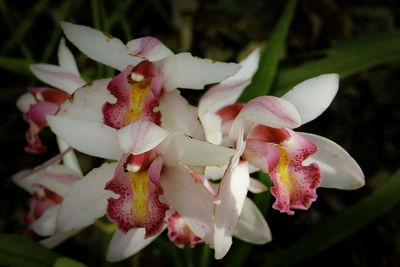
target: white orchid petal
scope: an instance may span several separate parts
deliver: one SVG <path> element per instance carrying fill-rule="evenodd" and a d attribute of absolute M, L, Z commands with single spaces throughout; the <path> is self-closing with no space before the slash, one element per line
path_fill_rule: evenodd
<path fill-rule="evenodd" d="M 80 120 L 56 116 L 50 116 L 46 116 L 48 124 L 49 124 L 53 132 L 68 144 L 77 150 L 90 155 L 98 157 L 119 160 L 123 153 L 117 141 L 117 130 L 101 123 L 85 120 Z"/>
<path fill-rule="evenodd" d="M 221 117 L 220 117 L 214 113 L 206 112 L 200 118 L 203 127 L 206 140 L 211 143 L 216 145 L 220 145 L 222 142 L 222 124 L 221 126 L 222 121 Z"/>
<path fill-rule="evenodd" d="M 65 43 L 65 39 L 61 38 L 58 50 L 58 60 L 60 67 L 64 69 L 66 71 L 74 74 L 79 77 L 80 75 L 75 59 L 73 55 L 66 45 Z"/>
<path fill-rule="evenodd" d="M 76 229 L 66 232 L 64 232 L 58 233 L 52 236 L 45 239 L 42 239 L 39 243 L 44 246 L 50 249 L 52 249 L 69 238 L 83 230 L 83 228 L 79 228 L 81 229 Z"/>
<path fill-rule="evenodd" d="M 177 88 L 199 89 L 203 89 L 204 85 L 219 82 L 229 77 L 237 72 L 240 68 L 240 64 L 216 62 L 208 59 L 201 59 L 193 56 L 189 53 L 181 53 L 161 60 L 163 61 L 156 64 L 161 66 L 161 72 L 164 72 L 165 76 L 165 82 L 164 86 L 167 91 Z"/>
<path fill-rule="evenodd" d="M 107 88 L 108 84 L 112 79 L 100 79 L 92 82 L 76 90 L 72 97 L 66 100 L 60 107 L 59 111 L 57 112 L 57 116 L 72 118 L 83 120 L 88 120 L 103 123 L 103 116 L 102 107 L 106 102 L 115 103 L 116 101 L 115 97 L 111 95 Z"/>
<path fill-rule="evenodd" d="M 122 150 L 126 153 L 131 153 L 135 155 L 143 153 L 152 149 L 164 140 L 169 134 L 169 132 L 149 121 L 143 121 L 139 120 L 132 123 L 118 130 L 117 138 Z"/>
<path fill-rule="evenodd" d="M 203 116 L 208 112 L 214 113 L 223 107 L 235 103 L 244 89 L 251 81 L 251 79 L 257 69 L 259 60 L 259 49 L 255 49 L 249 56 L 239 63 L 242 67 L 236 74 L 223 81 L 218 85 L 211 88 L 204 94 L 200 100 L 199 105 L 199 117 L 203 123 Z"/>
<path fill-rule="evenodd" d="M 66 36 L 79 50 L 90 58 L 96 61 L 112 67 L 121 71 L 129 65 L 135 65 L 142 61 L 143 59 L 129 55 L 127 47 L 120 40 L 98 30 L 86 26 L 73 24 L 68 22 L 61 22 L 61 26 Z"/>
<path fill-rule="evenodd" d="M 229 148 L 215 145 L 194 139 L 181 133 L 175 133 L 169 135 L 157 148 L 160 153 L 162 154 L 166 164 L 170 166 L 176 165 L 180 163 L 191 166 L 222 166 L 228 162 L 230 158 L 236 154 L 236 150 Z"/>
<path fill-rule="evenodd" d="M 160 98 L 160 102 L 159 106 L 162 116 L 161 118 L 162 122 L 161 126 L 165 129 L 172 132 L 181 132 L 188 135 L 200 140 L 204 139 L 203 129 L 198 119 L 197 112 L 197 108 L 189 104 L 185 98 L 181 96 L 179 90 L 174 90 L 172 91 L 163 93 Z"/>
<path fill-rule="evenodd" d="M 107 199 L 111 197 L 116 197 L 116 195 L 110 191 L 104 189 L 106 184 L 113 176 L 118 163 L 105 163 L 98 168 L 92 170 L 84 177 L 80 180 L 75 182 L 61 204 L 57 221 L 57 232 L 63 232 L 84 227 L 92 224 L 94 220 L 102 216 L 106 213 Z"/>
<path fill-rule="evenodd" d="M 162 173 L 160 182 L 164 192 L 164 196 L 167 201 L 179 214 L 185 221 L 194 234 L 202 239 L 212 247 L 213 245 L 213 197 L 209 191 L 199 182 L 192 177 L 189 172 L 182 168 L 171 167 L 164 167 Z"/>
<path fill-rule="evenodd" d="M 47 64 L 34 64 L 30 65 L 30 69 L 35 76 L 43 82 L 48 84 L 54 87 L 62 90 L 69 94 L 71 94 L 78 88 L 84 85 L 86 83 L 79 77 L 81 76 L 69 72 L 59 66 Z"/>
<path fill-rule="evenodd" d="M 270 242 L 272 238 L 270 229 L 264 217 L 258 209 L 256 205 L 248 198 L 246 198 L 243 207 L 242 212 L 240 216 L 234 232 L 234 236 L 246 242 L 254 244 L 264 244 Z"/>
<path fill-rule="evenodd" d="M 127 43 L 128 52 L 132 55 L 146 58 L 150 61 L 155 61 L 160 60 L 169 56 L 173 55 L 173 52 L 165 46 L 162 42 L 157 39 L 153 37 L 144 37 L 132 40 Z"/>
<path fill-rule="evenodd" d="M 232 243 L 232 236 L 240 215 L 242 212 L 243 205 L 247 194 L 249 182 L 249 175 L 246 161 L 238 165 L 234 170 L 229 167 L 220 184 L 218 193 L 215 201 L 214 202 L 214 238 L 215 258 L 220 259 L 226 255 Z"/>
<path fill-rule="evenodd" d="M 295 106 L 301 117 L 302 123 L 304 124 L 316 118 L 327 109 L 330 104 L 335 96 L 338 90 L 339 84 L 339 74 L 325 74 L 307 80 L 302 82 L 286 93 L 282 98 L 288 100 Z"/>
<path fill-rule="evenodd" d="M 16 103 L 17 108 L 22 112 L 24 113 L 28 111 L 31 105 L 35 104 L 36 102 L 36 101 L 33 95 L 29 92 L 25 93 L 19 97 Z"/>
<path fill-rule="evenodd" d="M 56 220 L 58 211 L 60 207 L 60 205 L 56 205 L 46 210 L 40 217 L 40 218 L 35 221 L 32 226 L 33 231 L 39 235 L 44 236 L 49 236 L 54 234 L 55 233 L 56 225 Z"/>
<path fill-rule="evenodd" d="M 320 136 L 307 133 L 299 133 L 310 141 L 317 145 L 318 149 L 318 152 L 306 159 L 302 164 L 307 165 L 312 162 L 316 162 L 320 168 L 322 176 L 322 180 L 321 187 L 349 190 L 357 189 L 361 187 L 365 184 L 365 177 L 360 167 L 354 159 L 341 147 L 339 145 L 328 139 Z"/>
<path fill-rule="evenodd" d="M 78 160 L 74 151 L 72 150 L 66 154 L 63 158 L 63 163 L 67 168 L 72 170 L 80 177 L 84 176 L 83 175 Z M 59 149 L 61 153 L 67 150 L 70 146 L 61 139 L 58 136 L 57 138 L 57 142 Z"/>
<path fill-rule="evenodd" d="M 112 238 L 108 247 L 106 258 L 107 261 L 112 262 L 120 261 L 129 257 L 135 254 L 148 245 L 158 237 L 162 232 L 161 230 L 159 233 L 148 238 L 145 238 L 145 234 L 146 232 L 145 228 L 134 228 L 125 233 L 122 232 L 117 229 Z"/>
<path fill-rule="evenodd" d="M 266 192 L 268 189 L 264 184 L 259 181 L 255 179 L 250 177 L 250 179 L 249 188 L 248 188 L 250 192 L 255 193 L 259 193 Z"/>

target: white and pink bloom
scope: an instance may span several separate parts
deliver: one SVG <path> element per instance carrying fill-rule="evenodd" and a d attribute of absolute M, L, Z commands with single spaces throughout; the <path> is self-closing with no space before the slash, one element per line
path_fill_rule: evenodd
<path fill-rule="evenodd" d="M 243 62 L 241 72 L 209 90 L 201 99 L 199 105 L 199 116 L 203 124 L 210 125 L 210 133 L 206 135 L 209 141 L 218 144 L 222 143 L 229 145 L 235 144 L 239 139 L 243 139 L 246 145 L 240 160 L 246 161 L 264 172 L 269 174 L 275 186 L 270 189 L 276 200 L 272 207 L 288 214 L 294 214 L 293 209 L 307 209 L 316 198 L 316 190 L 319 186 L 342 189 L 355 189 L 364 185 L 364 176 L 360 168 L 353 158 L 342 148 L 333 142 L 322 137 L 303 133 L 297 133 L 292 130 L 318 117 L 330 104 L 337 92 L 339 79 L 337 74 L 326 74 L 302 82 L 280 98 L 269 96 L 261 96 L 254 99 L 245 104 L 234 104 L 255 71 L 254 62 L 258 60 L 256 51 Z M 218 170 L 209 169 L 209 175 L 218 177 Z"/>
<path fill-rule="evenodd" d="M 25 151 L 37 154 L 43 153 L 46 149 L 39 138 L 39 133 L 47 124 L 45 116 L 55 114 L 61 104 L 78 88 L 86 83 L 81 78 L 72 54 L 65 44 L 65 40 L 62 39 L 59 44 L 58 55 L 59 66 L 47 64 L 36 64 L 30 65 L 30 69 L 37 78 L 46 83 L 56 88 L 39 87 L 29 88 L 29 92 L 21 96 L 17 102 L 17 106 L 24 114 L 24 120 L 29 123 L 29 129 L 25 135 L 29 145 L 25 147 Z"/>
<path fill-rule="evenodd" d="M 56 116 L 47 116 L 51 128 L 60 137 L 77 150 L 95 156 L 119 160 L 114 173 L 107 179 L 97 180 L 85 178 L 82 184 L 76 183 L 65 198 L 58 216 L 57 230 L 64 231 L 80 228 L 90 224 L 107 211 L 107 216 L 119 226 L 110 245 L 108 259 L 117 260 L 130 255 L 153 240 L 165 227 L 165 222 L 168 221 L 169 236 L 181 247 L 187 240 L 192 245 L 202 240 L 214 247 L 213 202 L 214 196 L 204 185 L 195 179 L 195 171 L 201 173 L 206 166 L 224 166 L 236 154 L 236 150 L 204 142 L 204 134 L 197 116 L 196 108 L 188 104 L 176 88 L 202 89 L 205 84 L 218 82 L 235 73 L 240 68 L 235 64 L 220 63 L 196 58 L 187 53 L 174 55 L 156 39 L 149 37 L 131 41 L 128 45 L 130 52 L 122 56 L 131 60 L 126 64 L 121 65 L 124 61 L 115 62 L 106 55 L 119 53 L 112 51 L 106 54 L 104 49 L 113 50 L 116 46 L 122 48 L 120 41 L 109 37 L 98 31 L 82 26 L 64 23 L 63 27 L 68 38 L 91 57 L 122 70 L 114 79 L 97 80 L 77 90 L 73 96 L 62 105 Z M 242 217 L 238 234 L 243 239 L 252 241 L 257 235 L 257 243 L 270 241 L 269 229 L 262 216 L 253 204 L 246 204 L 251 208 Z M 186 213 L 187 208 L 204 210 L 197 219 Z M 84 36 L 94 36 L 89 41 L 98 40 L 89 47 L 81 42 Z M 180 175 L 188 185 L 176 185 L 176 174 Z M 248 226 L 250 221 L 256 221 L 261 227 L 255 230 Z M 115 249 L 126 243 L 131 244 L 128 249 L 121 251 Z M 185 201 L 188 196 L 192 197 L 191 206 Z M 171 213 L 167 219 L 166 211 L 171 209 Z M 235 225 L 241 214 L 236 214 Z M 108 201 L 107 208 L 103 207 L 104 201 Z M 199 187 L 202 193 L 196 198 Z M 176 187 L 180 187 L 179 192 L 173 191 Z M 242 206 L 245 200 L 245 194 L 242 198 Z M 253 232 L 262 232 L 261 236 Z M 211 204 L 210 209 L 203 209 Z M 181 204 L 188 206 L 182 209 Z M 78 212 L 80 216 L 72 216 Z"/>

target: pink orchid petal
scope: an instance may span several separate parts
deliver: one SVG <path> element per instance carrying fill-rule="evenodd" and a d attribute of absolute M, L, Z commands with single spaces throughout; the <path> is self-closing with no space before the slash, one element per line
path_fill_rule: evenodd
<path fill-rule="evenodd" d="M 80 75 L 75 59 L 73 55 L 66 45 L 65 43 L 65 39 L 61 37 L 60 43 L 58 49 L 58 60 L 60 67 L 64 69 L 64 70 L 73 74 L 74 74 L 79 77 Z"/>
<path fill-rule="evenodd" d="M 57 116 L 47 116 L 47 120 L 53 132 L 68 144 L 77 150 L 90 155 L 98 157 L 118 160 L 123 153 L 117 141 L 117 130 L 116 130 L 101 123 L 85 120 L 80 120 Z"/>
<path fill-rule="evenodd" d="M 118 39 L 100 31 L 86 26 L 74 24 L 63 21 L 60 24 L 66 36 L 79 50 L 90 58 L 96 61 L 112 67 L 121 71 L 129 65 L 136 65 L 143 59 L 129 55 L 127 47 Z"/>
<path fill-rule="evenodd" d="M 62 160 L 66 153 L 67 153 L 72 149 L 67 149 L 67 150 L 55 156 L 44 163 L 30 170 L 24 170 L 19 172 L 12 176 L 12 180 L 19 186 L 25 190 L 32 194 L 37 190 L 37 184 L 41 185 L 45 187 L 47 186 L 47 184 L 39 181 L 44 177 L 43 174 L 47 172 L 51 168 Z"/>
<path fill-rule="evenodd" d="M 249 175 L 246 161 L 241 163 L 234 169 L 229 166 L 220 184 L 216 199 L 214 202 L 214 238 L 215 258 L 220 259 L 226 255 L 232 243 L 232 236 L 243 207 L 247 193 L 249 184 Z"/>
<path fill-rule="evenodd" d="M 307 133 L 299 133 L 303 136 L 318 146 L 318 152 L 310 156 L 305 162 L 307 164 L 315 161 L 321 169 L 322 177 L 321 187 L 330 188 L 334 188 L 346 190 L 351 190 L 361 188 L 365 183 L 365 177 L 360 167 L 354 159 L 341 147 L 329 139 L 319 136 Z"/>
<path fill-rule="evenodd" d="M 34 64 L 30 65 L 30 69 L 35 76 L 42 81 L 54 87 L 62 90 L 69 94 L 71 94 L 78 88 L 84 85 L 86 82 L 79 77 L 81 76 L 69 72 L 59 66 L 46 64 Z"/>
<path fill-rule="evenodd" d="M 302 124 L 304 124 L 316 118 L 326 110 L 332 101 L 336 94 L 338 90 L 339 84 L 339 74 L 325 74 L 307 80 L 297 85 L 292 89 L 285 94 L 282 98 L 287 100 L 291 102 L 296 108 L 299 113 L 301 118 Z"/>
<path fill-rule="evenodd" d="M 87 175 L 80 180 L 74 183 L 62 202 L 57 219 L 57 232 L 63 232 L 84 227 L 93 223 L 95 219 L 104 216 L 106 211 L 107 199 L 112 196 L 116 196 L 114 194 L 108 191 L 104 190 L 105 185 L 112 177 L 116 167 L 117 167 L 117 163 L 104 163 L 103 165 L 90 171 Z"/>
<path fill-rule="evenodd" d="M 180 163 L 191 166 L 222 166 L 228 162 L 229 162 L 230 158 L 236 154 L 236 150 L 230 148 L 214 145 L 207 142 L 197 140 L 185 135 L 182 133 L 173 133 L 168 136 L 156 149 L 162 154 L 166 165 L 173 166 Z"/>
<path fill-rule="evenodd" d="M 160 72 L 165 73 L 165 89 L 168 91 L 178 88 L 199 89 L 203 89 L 206 84 L 216 83 L 221 81 L 236 73 L 240 69 L 240 65 L 233 63 L 227 63 L 217 62 L 207 59 L 201 59 L 193 56 L 189 53 L 181 53 L 166 58 L 156 64 L 160 66 Z"/>
<path fill-rule="evenodd" d="M 274 208 L 290 215 L 295 213 L 290 209 L 308 209 L 313 201 L 315 201 L 317 197 L 316 190 L 319 186 L 321 181 L 321 174 L 318 165 L 314 163 L 306 166 L 303 165 L 303 161 L 313 154 L 317 152 L 317 146 L 305 138 L 289 129 L 285 129 L 290 133 L 292 141 L 282 146 L 276 146 L 280 153 L 280 160 L 275 170 L 269 170 L 269 174 L 274 184 L 274 186 L 270 188 L 271 193 L 275 196 L 276 200 L 273 205 Z"/>
<path fill-rule="evenodd" d="M 76 229 L 66 232 L 57 233 L 54 235 L 45 239 L 42 239 L 39 243 L 44 246 L 50 249 L 52 249 L 60 244 L 69 238 L 73 236 L 83 230 L 83 228 L 79 228 L 81 229 Z"/>
<path fill-rule="evenodd" d="M 16 103 L 17 108 L 22 112 L 24 113 L 28 111 L 31 105 L 35 104 L 37 102 L 35 98 L 33 97 L 31 93 L 27 92 L 28 93 L 25 93 L 19 97 Z"/>
<path fill-rule="evenodd" d="M 244 203 L 243 208 L 234 232 L 234 236 L 246 242 L 254 244 L 264 244 L 270 242 L 272 239 L 271 233 L 268 225 L 263 216 L 254 203 L 248 198 L 246 198 Z"/>
<path fill-rule="evenodd" d="M 160 180 L 160 176 L 164 161 L 162 156 L 158 156 L 157 158 L 153 160 L 153 161 L 149 167 L 148 171 L 148 175 L 151 182 L 152 182 L 158 186 L 161 187 Z"/>
<path fill-rule="evenodd" d="M 252 164 L 266 173 L 275 169 L 278 164 L 280 159 L 280 155 L 279 151 L 273 144 L 253 139 L 246 139 L 246 148 L 244 152 L 243 157 Z"/>
<path fill-rule="evenodd" d="M 151 61 L 155 61 L 160 60 L 169 56 L 173 55 L 173 52 L 165 46 L 162 42 L 157 39 L 153 37 L 144 37 L 132 40 L 127 43 L 128 53 L 133 56 L 143 57 Z"/>
<path fill-rule="evenodd" d="M 169 132 L 149 121 L 140 120 L 132 123 L 124 127 L 119 130 L 117 136 L 118 142 L 121 148 L 125 153 L 140 154 L 148 151 L 152 149 L 162 142 L 169 134 Z"/>
<path fill-rule="evenodd" d="M 202 240 L 202 239 L 193 234 L 193 233 L 187 225 L 183 218 L 177 213 L 175 212 L 168 217 L 168 236 L 171 241 L 175 243 L 178 247 L 182 248 L 186 245 L 184 244 L 189 243 L 190 248 L 194 248 L 196 244 L 204 242 Z"/>
<path fill-rule="evenodd" d="M 69 98 L 69 94 L 57 89 L 44 87 L 35 87 L 31 88 L 27 88 L 30 92 L 35 98 L 37 102 L 44 101 L 44 102 L 48 102 L 58 105 L 56 106 L 60 106 L 63 102 Z"/>
<path fill-rule="evenodd" d="M 76 90 L 74 94 L 61 105 L 59 111 L 57 112 L 57 116 L 93 121 L 101 123 L 103 122 L 103 117 L 102 108 L 105 102 L 115 102 L 115 99 L 106 88 L 111 79 L 99 79 L 101 80 L 96 80 Z"/>
<path fill-rule="evenodd" d="M 120 195 L 119 198 L 108 198 L 107 213 L 109 219 L 116 223 L 119 229 L 125 233 L 133 228 L 142 227 L 146 227 L 146 238 L 154 235 L 161 231 L 164 223 L 165 213 L 169 206 L 159 201 L 159 196 L 163 194 L 163 189 L 149 179 L 147 171 L 141 169 L 136 172 L 127 172 L 124 166 L 127 158 L 126 154 L 121 160 L 116 170 L 113 178 L 106 185 L 105 189 Z"/>
<path fill-rule="evenodd" d="M 254 125 L 246 125 L 245 121 L 255 124 L 261 124 L 275 128 L 281 128 L 286 127 L 291 128 L 295 128 L 301 125 L 301 119 L 296 109 L 289 101 L 272 96 L 261 96 L 253 99 L 244 105 L 233 124 L 230 133 L 232 139 L 236 140 L 237 131 L 241 128 L 245 128 L 245 136 L 247 136 L 248 130 L 249 132 Z"/>
<path fill-rule="evenodd" d="M 162 231 L 155 235 L 147 238 L 144 237 L 146 232 L 145 228 L 134 228 L 125 233 L 117 229 L 110 242 L 107 251 L 106 260 L 110 262 L 114 262 L 123 260 L 135 254 L 148 245 L 157 238 Z"/>
<path fill-rule="evenodd" d="M 162 116 L 161 120 L 162 122 L 161 126 L 165 129 L 171 132 L 181 132 L 188 135 L 200 140 L 204 140 L 204 135 L 202 127 L 198 119 L 197 113 L 197 109 L 189 104 L 186 99 L 181 96 L 179 90 L 173 90 L 175 91 L 165 92 L 161 97 L 159 106 Z"/>
<path fill-rule="evenodd" d="M 167 201 L 178 213 L 184 220 L 194 234 L 202 239 L 212 247 L 213 245 L 213 196 L 202 184 L 194 179 L 188 171 L 181 167 L 164 167 L 162 172 L 160 181 L 164 192 L 164 196 Z"/>
<path fill-rule="evenodd" d="M 124 71 L 119 74 L 109 83 L 108 88 L 109 92 L 117 99 L 117 102 L 109 103 L 110 102 L 105 103 L 102 109 L 105 124 L 116 129 L 119 129 L 139 119 L 148 120 L 158 125 L 160 124 L 160 112 L 154 111 L 154 108 L 158 106 L 158 95 L 156 96 L 150 93 L 151 89 L 152 77 L 157 75 L 154 65 L 148 61 L 144 61 L 134 67 L 130 65 Z M 137 81 L 132 79 L 132 75 L 137 75 L 141 78 Z"/>

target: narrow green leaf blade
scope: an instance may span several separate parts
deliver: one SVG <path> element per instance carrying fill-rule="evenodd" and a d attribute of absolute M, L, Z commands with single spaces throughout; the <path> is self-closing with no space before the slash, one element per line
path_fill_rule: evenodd
<path fill-rule="evenodd" d="M 86 267 L 88 266 L 80 262 L 67 257 L 58 257 L 54 264 L 54 267 Z"/>
<path fill-rule="evenodd" d="M 385 213 L 389 212 L 394 206 L 400 202 L 400 168 L 396 173 L 383 185 L 371 195 L 348 209 L 342 212 L 313 231 L 307 234 L 301 239 L 282 252 L 276 254 L 268 259 L 264 266 L 290 266 L 316 254 L 321 251 L 343 240 L 347 237 Z"/>
<path fill-rule="evenodd" d="M 286 5 L 283 13 L 280 18 L 271 35 L 264 50 L 261 55 L 259 67 L 253 77 L 252 82 L 243 92 L 238 101 L 241 102 L 246 102 L 255 97 L 268 94 L 274 79 L 277 69 L 280 57 L 284 48 L 285 43 L 290 23 L 291 23 L 297 2 L 297 0 L 290 0 Z"/>
<path fill-rule="evenodd" d="M 30 76 L 32 75 L 29 69 L 29 64 L 31 64 L 31 62 L 26 60 L 15 58 L 6 57 L 0 56 L 0 69 L 6 70 L 12 72 L 25 75 Z"/>
<path fill-rule="evenodd" d="M 379 65 L 400 60 L 400 31 L 388 32 L 364 36 L 355 40 L 336 45 L 327 51 L 327 56 L 321 59 L 306 63 L 300 66 L 279 70 L 274 83 L 274 95 L 280 96 L 297 84 L 307 79 L 326 73 L 338 73 L 341 79 Z"/>
<path fill-rule="evenodd" d="M 53 264 L 59 256 L 54 252 L 40 245 L 36 242 L 27 237 L 22 235 L 12 234 L 0 234 L 0 266 L 29 266 L 34 267 L 53 266 Z"/>

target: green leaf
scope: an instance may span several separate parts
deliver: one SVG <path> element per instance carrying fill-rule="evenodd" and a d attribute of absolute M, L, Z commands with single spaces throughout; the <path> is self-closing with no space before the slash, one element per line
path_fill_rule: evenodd
<path fill-rule="evenodd" d="M 284 48 L 287 34 L 296 6 L 297 0 L 290 0 L 286 5 L 283 13 L 280 18 L 267 42 L 264 50 L 261 55 L 259 67 L 253 77 L 252 82 L 243 92 L 238 101 L 241 102 L 246 102 L 255 97 L 268 94 L 275 77 L 280 57 Z"/>
<path fill-rule="evenodd" d="M 22 235 L 10 234 L 0 234 L 0 266 L 29 266 L 34 267 L 53 266 L 53 264 L 59 256 L 54 252 L 40 245 L 36 242 L 27 237 Z"/>
<path fill-rule="evenodd" d="M 54 264 L 54 267 L 86 267 L 88 266 L 80 262 L 67 257 L 58 257 Z"/>
<path fill-rule="evenodd" d="M 31 64 L 31 62 L 26 60 L 16 58 L 12 58 L 0 56 L 0 69 L 6 70 L 12 72 L 25 75 L 30 76 L 32 75 L 29 69 L 29 64 Z"/>
<path fill-rule="evenodd" d="M 391 31 L 382 33 L 367 35 L 352 41 L 345 42 L 341 44 L 334 46 L 326 52 L 326 57 L 321 59 L 306 63 L 300 66 L 280 69 L 274 84 L 274 95 L 280 96 L 297 84 L 307 79 L 326 73 L 338 73 L 341 79 L 382 64 L 400 60 L 400 31 Z"/>
<path fill-rule="evenodd" d="M 301 239 L 286 249 L 268 258 L 265 267 L 270 266 L 290 266 L 296 264 L 302 260 L 312 256 L 343 240 L 361 228 L 380 216 L 388 212 L 400 202 L 400 168 L 396 173 L 383 185 L 368 197 L 334 217 L 311 232 L 307 234 Z"/>

